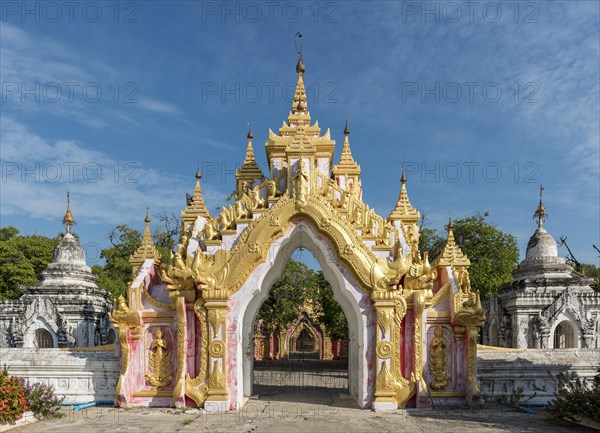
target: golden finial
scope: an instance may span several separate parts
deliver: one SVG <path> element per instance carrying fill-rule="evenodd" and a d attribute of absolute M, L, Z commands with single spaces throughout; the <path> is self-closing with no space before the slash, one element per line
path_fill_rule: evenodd
<path fill-rule="evenodd" d="M 244 162 L 244 166 L 250 165 L 255 166 L 253 165 L 257 165 L 254 154 L 252 142 L 253 138 L 253 134 L 250 128 L 249 131 L 247 135 L 248 142 L 247 143 L 247 148 Z"/>
<path fill-rule="evenodd" d="M 62 222 L 65 226 L 67 234 L 68 233 L 72 233 L 72 226 L 76 224 L 76 223 L 72 215 L 70 208 L 70 191 L 68 191 L 67 194 L 67 208 L 64 216 Z"/>
<path fill-rule="evenodd" d="M 400 194 L 394 209 L 393 209 L 388 218 L 391 220 L 398 220 L 407 223 L 417 223 L 420 218 L 420 214 L 411 204 L 408 196 L 406 184 L 406 177 L 404 173 L 404 164 L 402 164 L 401 187 Z"/>
<path fill-rule="evenodd" d="M 295 35 L 295 43 L 296 51 L 299 55 L 299 59 L 296 66 L 296 72 L 299 74 L 303 74 L 305 71 L 305 67 L 302 61 L 303 60 L 302 55 L 302 46 L 300 42 L 301 37 L 302 39 L 302 35 L 299 31 Z"/>
<path fill-rule="evenodd" d="M 150 224 L 151 220 L 149 214 L 149 208 L 146 206 L 145 224 L 145 228 L 141 245 L 137 249 L 129 259 L 130 264 L 132 267 L 132 272 L 135 273 L 139 267 L 143 264 L 145 260 L 150 258 L 154 260 L 155 263 L 160 263 L 160 255 L 153 243 L 150 228 Z"/>
<path fill-rule="evenodd" d="M 346 112 L 346 119 L 344 131 L 344 135 L 347 136 L 348 136 L 350 132 L 349 133 L 348 122 L 348 116 Z"/>
<path fill-rule="evenodd" d="M 199 182 L 201 178 L 200 163 L 198 160 L 196 175 L 195 173 L 195 177 L 197 181 L 198 182 Z"/>
<path fill-rule="evenodd" d="M 544 188 L 542 184 L 540 184 L 540 190 L 539 197 L 540 195 L 539 204 L 534 214 L 533 219 L 537 219 L 538 227 L 542 227 L 544 222 L 548 216 L 548 214 L 544 206 L 542 198 Z"/>
<path fill-rule="evenodd" d="M 470 261 L 466 255 L 456 243 L 453 231 L 454 224 L 453 226 L 452 216 L 450 211 L 449 221 L 447 226 L 448 232 L 446 243 L 442 251 L 436 260 L 436 266 L 458 266 L 467 267 L 470 265 Z"/>
<path fill-rule="evenodd" d="M 185 209 L 182 211 L 181 216 L 185 224 L 191 224 L 195 220 L 197 216 L 201 216 L 208 217 L 209 213 L 204 203 L 201 188 L 201 178 L 200 161 L 198 161 L 197 170 L 195 174 L 195 184 L 194 193 L 191 197 L 187 195 L 188 199 L 188 203 Z"/>

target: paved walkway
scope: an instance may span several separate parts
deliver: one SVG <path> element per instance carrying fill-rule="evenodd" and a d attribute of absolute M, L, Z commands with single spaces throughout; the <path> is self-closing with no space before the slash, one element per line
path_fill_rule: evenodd
<path fill-rule="evenodd" d="M 554 422 L 541 410 L 536 410 L 535 415 L 513 412 L 503 407 L 468 408 L 464 407 L 440 410 L 425 410 L 413 409 L 390 412 L 377 412 L 357 409 L 355 402 L 332 391 L 313 393 L 282 388 L 248 401 L 241 411 L 218 414 L 208 414 L 196 409 L 186 411 L 161 408 L 144 408 L 120 409 L 105 407 L 90 408 L 79 412 L 68 411 L 68 416 L 59 420 L 45 420 L 19 428 L 15 428 L 10 432 L 41 433 L 78 433 L 111 432 L 145 433 L 160 432 L 251 432 L 256 433 L 331 432 L 368 433 L 372 432 L 443 433 L 479 433 L 502 432 L 537 433 L 581 433 L 594 431 L 580 426 L 561 425 Z"/>

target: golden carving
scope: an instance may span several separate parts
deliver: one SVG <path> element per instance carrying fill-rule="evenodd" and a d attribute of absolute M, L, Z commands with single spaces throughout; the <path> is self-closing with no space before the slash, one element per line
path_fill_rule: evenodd
<path fill-rule="evenodd" d="M 304 162 L 301 158 L 298 161 L 298 167 L 294 175 L 294 199 L 297 205 L 302 206 L 306 205 L 308 190 L 308 176 L 304 168 Z"/>
<path fill-rule="evenodd" d="M 225 354 L 225 345 L 223 341 L 217 340 L 210 342 L 208 349 L 209 353 L 212 357 L 219 358 L 224 356 Z"/>
<path fill-rule="evenodd" d="M 216 359 L 213 364 L 213 369 L 208 380 L 209 391 L 224 391 L 226 388 L 226 378 L 222 371 L 221 366 L 220 368 L 219 363 Z"/>
<path fill-rule="evenodd" d="M 447 351 L 447 344 L 443 334 L 443 327 L 437 325 L 434 329 L 434 336 L 431 340 L 429 350 L 429 370 L 433 380 L 430 384 L 431 389 L 438 391 L 444 390 L 450 383 L 450 378 L 447 373 L 448 366 Z"/>
<path fill-rule="evenodd" d="M 170 372 L 171 353 L 168 349 L 167 341 L 163 337 L 163 331 L 159 329 L 155 331 L 153 340 L 150 347 L 149 366 L 150 374 L 146 374 L 145 377 L 152 387 L 159 389 L 166 387 L 172 379 L 172 375 Z"/>
<path fill-rule="evenodd" d="M 137 311 L 130 310 L 123 296 L 119 296 L 116 307 L 111 314 L 109 312 L 109 318 L 113 324 L 114 327 L 119 328 L 129 328 L 130 330 L 132 339 L 137 340 L 141 338 L 140 316 Z"/>
<path fill-rule="evenodd" d="M 208 309 L 208 321 L 210 324 L 213 331 L 213 338 L 217 337 L 220 330 L 222 324 L 224 324 L 226 316 L 226 310 L 222 309 Z"/>
<path fill-rule="evenodd" d="M 381 341 L 383 342 L 379 342 L 376 348 L 376 352 L 378 357 L 385 359 L 389 358 L 392 356 L 393 346 L 391 342 L 387 341 Z"/>
<path fill-rule="evenodd" d="M 200 323 L 201 341 L 198 355 L 200 362 L 200 369 L 198 375 L 194 378 L 190 378 L 189 373 L 186 377 L 185 386 L 185 394 L 192 399 L 193 399 L 197 406 L 201 407 L 206 399 L 208 394 L 208 386 L 205 382 L 207 373 L 208 357 L 208 349 L 209 333 L 207 317 L 207 312 L 205 306 L 205 299 L 199 298 L 194 305 L 194 311 Z"/>
<path fill-rule="evenodd" d="M 381 363 L 381 367 L 377 376 L 376 385 L 377 391 L 393 391 L 396 383 L 394 376 L 392 375 L 387 366 L 387 364 L 385 361 Z"/>
<path fill-rule="evenodd" d="M 416 391 L 417 383 L 423 384 L 423 346 L 422 337 L 425 307 L 442 305 L 447 296 L 455 303 L 454 314 L 448 318 L 455 330 L 455 338 L 463 338 L 469 329 L 469 350 L 473 350 L 471 339 L 483 319 L 478 295 L 471 292 L 466 269 L 470 262 L 456 244 L 450 223 L 447 243 L 437 262 L 431 265 L 427 253 L 418 251 L 418 213 L 408 201 L 404 175 L 397 205 L 386 220 L 362 202 L 360 168 L 351 155 L 347 128 L 340 163 L 331 169 L 335 144 L 328 131 L 322 135 L 318 123 L 311 124 L 303 78 L 304 66 L 301 58 L 297 66 L 298 82 L 290 115 L 277 134 L 270 130 L 266 148 L 271 178 L 264 177 L 254 158 L 250 132 L 244 167 L 236 175 L 235 201 L 213 218 L 205 211 L 199 186 L 185 214 L 186 227 L 178 249 L 167 263 L 161 264 L 159 273 L 172 299 L 182 296 L 189 302 L 195 302 L 194 310 L 200 324 L 201 342 L 198 347 L 199 371 L 195 378 L 185 377 L 185 394 L 201 406 L 209 395 L 226 396 L 227 350 L 225 327 L 227 300 L 248 281 L 248 277 L 267 257 L 272 245 L 282 237 L 289 226 L 308 223 L 328 245 L 362 290 L 370 295 L 375 307 L 377 337 L 375 343 L 376 401 L 394 401 L 403 408 Z M 412 372 L 401 364 L 402 330 L 403 319 L 409 308 L 414 331 Z M 450 283 L 441 288 L 435 286 L 439 272 L 451 265 L 457 272 L 458 293 L 453 294 Z M 188 249 L 193 227 L 201 227 L 199 247 Z M 134 337 L 138 332 L 132 312 L 131 324 L 124 325 Z M 144 291 L 142 295 L 155 306 L 161 305 Z M 127 349 L 127 333 L 118 334 Z M 285 339 L 280 336 L 278 345 L 285 346 Z M 293 176 L 292 164 L 298 164 Z M 178 327 L 178 351 L 181 340 Z M 115 310 L 115 314 L 131 314 Z M 433 288 L 439 289 L 434 298 Z"/>
<path fill-rule="evenodd" d="M 178 362 L 176 383 L 173 389 L 172 397 L 174 401 L 183 397 L 183 393 L 185 386 L 185 368 L 186 364 L 185 359 L 185 348 L 187 333 L 187 322 L 185 301 L 184 297 L 178 297 L 176 302 L 177 322 L 177 360 Z"/>

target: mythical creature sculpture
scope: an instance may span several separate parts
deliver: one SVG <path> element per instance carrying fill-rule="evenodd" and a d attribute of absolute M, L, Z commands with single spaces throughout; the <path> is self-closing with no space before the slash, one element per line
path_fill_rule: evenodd
<path fill-rule="evenodd" d="M 218 233 L 218 232 L 215 226 L 217 221 L 212 219 L 208 219 L 205 224 L 202 230 L 202 233 L 205 241 L 213 240 L 217 237 Z"/>
<path fill-rule="evenodd" d="M 426 296 L 432 296 L 433 284 L 438 274 L 437 268 L 430 264 L 428 258 L 428 252 L 425 252 L 422 260 L 418 250 L 413 252 L 413 261 L 404 282 L 404 288 L 412 290 L 426 290 Z"/>

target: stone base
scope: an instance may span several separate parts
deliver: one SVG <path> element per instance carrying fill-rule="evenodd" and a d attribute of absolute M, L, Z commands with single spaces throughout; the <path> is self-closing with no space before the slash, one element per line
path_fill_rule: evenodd
<path fill-rule="evenodd" d="M 209 413 L 226 412 L 229 410 L 229 402 L 226 400 L 211 400 L 207 399 L 204 404 L 204 408 L 205 412 Z"/>
<path fill-rule="evenodd" d="M 398 407 L 397 403 L 393 402 L 373 402 L 372 405 L 372 409 L 375 411 L 395 411 L 399 408 Z"/>

